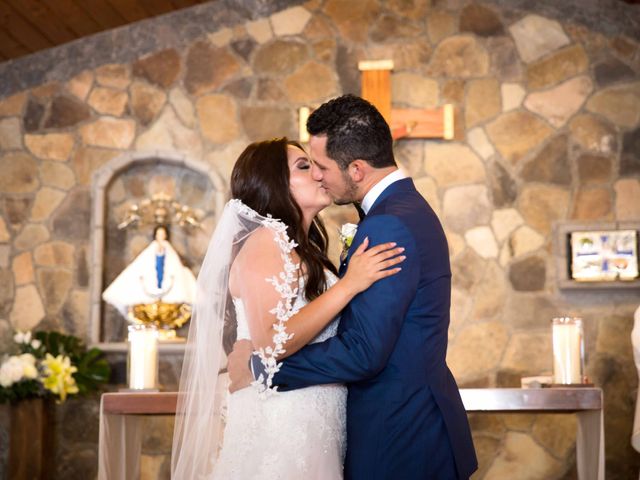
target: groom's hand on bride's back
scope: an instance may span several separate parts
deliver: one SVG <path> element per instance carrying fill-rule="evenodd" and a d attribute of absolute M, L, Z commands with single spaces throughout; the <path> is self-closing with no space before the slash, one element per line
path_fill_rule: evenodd
<path fill-rule="evenodd" d="M 234 343 L 233 349 L 228 356 L 227 368 L 230 381 L 228 390 L 232 393 L 247 387 L 252 383 L 254 379 L 249 366 L 250 358 L 253 351 L 253 347 L 251 341 L 244 339 Z"/>

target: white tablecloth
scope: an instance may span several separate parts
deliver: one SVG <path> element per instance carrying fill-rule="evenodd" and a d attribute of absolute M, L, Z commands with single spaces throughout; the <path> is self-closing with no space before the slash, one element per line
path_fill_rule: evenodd
<path fill-rule="evenodd" d="M 103 400 L 101 400 L 100 413 L 99 448 L 99 457 L 98 480 L 138 480 L 140 476 L 140 460 L 142 441 L 142 430 L 141 425 L 143 418 L 138 415 L 105 414 L 103 408 Z"/>
<path fill-rule="evenodd" d="M 635 363 L 638 371 L 639 378 L 640 380 L 640 306 L 635 312 L 634 319 L 634 327 L 631 336 Z M 640 387 L 639 385 L 636 403 L 635 417 L 634 422 L 631 440 L 631 443 L 634 449 L 640 452 Z"/>

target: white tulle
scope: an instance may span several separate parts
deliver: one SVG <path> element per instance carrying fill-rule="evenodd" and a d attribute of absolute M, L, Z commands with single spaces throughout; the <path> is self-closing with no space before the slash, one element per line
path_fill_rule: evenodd
<path fill-rule="evenodd" d="M 330 479 L 341 478 L 345 436 L 345 412 L 346 390 L 343 386 L 332 385 L 273 395 L 273 391 L 261 385 L 228 395 L 223 344 L 234 338 L 236 329 L 240 338 L 249 338 L 249 323 L 244 313 L 244 307 L 269 298 L 269 307 L 265 318 L 274 325 L 273 347 L 261 351 L 260 355 L 268 375 L 265 383 L 270 387 L 270 379 L 278 369 L 277 357 L 287 341 L 286 322 L 305 302 L 299 284 L 299 265 L 293 263 L 290 252 L 296 245 L 287 238 L 285 225 L 271 217 L 262 217 L 238 200 L 231 200 L 225 207 L 210 243 L 198 277 L 193 317 L 190 326 L 180 383 L 172 452 L 172 479 L 226 479 L 277 478 L 290 479 L 307 478 Z M 229 288 L 230 268 L 242 247 L 252 234 L 265 229 L 273 233 L 268 238 L 277 244 L 282 258 L 278 271 L 243 293 L 246 305 L 241 301 L 233 306 Z M 335 323 L 325 329 L 322 335 L 335 334 Z M 227 314 L 234 309 L 237 322 Z"/>
<path fill-rule="evenodd" d="M 222 428 L 221 416 L 223 405 L 224 378 L 221 374 L 225 356 L 222 346 L 226 305 L 228 300 L 228 290 L 229 270 L 235 253 L 233 248 L 261 224 L 242 214 L 241 204 L 231 201 L 225 207 L 211 240 L 196 283 L 196 294 L 183 363 L 176 414 L 172 453 L 172 477 L 176 479 L 200 479 L 208 477 L 213 468 L 212 461 L 220 443 Z"/>

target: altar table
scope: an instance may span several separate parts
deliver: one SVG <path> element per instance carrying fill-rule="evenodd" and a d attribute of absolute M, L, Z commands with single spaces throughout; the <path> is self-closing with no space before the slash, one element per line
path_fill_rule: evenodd
<path fill-rule="evenodd" d="M 604 480 L 604 435 L 602 390 L 598 388 L 551 388 L 529 389 L 503 388 L 486 388 L 482 389 L 461 389 L 460 393 L 467 412 L 480 413 L 576 413 L 578 418 L 576 449 L 578 478 L 582 480 Z M 101 402 L 99 455 L 100 461 L 99 480 L 126 479 L 139 479 L 139 466 L 142 438 L 139 422 L 143 415 L 175 415 L 177 392 L 133 393 L 104 393 Z M 114 443 L 119 447 L 127 448 L 113 448 Z"/>

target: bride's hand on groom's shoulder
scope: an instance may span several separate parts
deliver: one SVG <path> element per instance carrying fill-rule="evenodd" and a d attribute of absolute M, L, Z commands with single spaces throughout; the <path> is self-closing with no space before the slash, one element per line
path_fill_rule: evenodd
<path fill-rule="evenodd" d="M 228 356 L 227 368 L 229 376 L 229 391 L 232 393 L 247 387 L 252 383 L 254 379 L 249 366 L 249 362 L 253 351 L 253 347 L 251 341 L 244 339 L 235 342 L 232 350 Z"/>
<path fill-rule="evenodd" d="M 396 274 L 401 271 L 401 267 L 396 266 L 404 261 L 406 257 L 400 254 L 405 250 L 401 247 L 397 247 L 395 242 L 384 243 L 368 248 L 369 244 L 368 236 L 358 247 L 352 255 L 345 275 L 342 281 L 347 281 L 355 294 L 359 293 L 367 289 L 375 282 L 383 278 Z"/>

